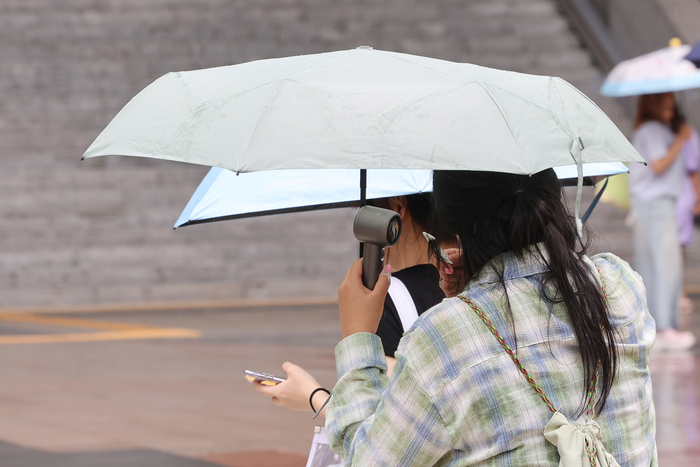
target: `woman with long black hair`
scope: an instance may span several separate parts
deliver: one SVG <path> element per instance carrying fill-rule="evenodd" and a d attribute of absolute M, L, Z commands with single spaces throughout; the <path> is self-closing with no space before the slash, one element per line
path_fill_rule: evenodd
<path fill-rule="evenodd" d="M 329 403 L 326 424 L 331 444 L 351 465 L 432 466 L 470 465 L 491 466 L 618 466 L 656 466 L 655 421 L 647 357 L 654 340 L 654 322 L 648 312 L 643 281 L 624 261 L 609 253 L 590 257 L 576 236 L 575 223 L 562 201 L 562 189 L 552 169 L 529 176 L 486 172 L 438 171 L 434 173 L 434 211 L 438 228 L 459 236 L 459 250 L 452 255 L 455 266 L 450 275 L 441 264 L 444 288 L 449 298 L 422 315 L 400 342 L 393 376 L 387 378 L 381 343 L 375 334 L 389 280 L 382 275 L 372 292 L 361 285 L 361 262 L 355 262 L 338 291 L 343 339 L 335 349 L 339 379 Z"/>

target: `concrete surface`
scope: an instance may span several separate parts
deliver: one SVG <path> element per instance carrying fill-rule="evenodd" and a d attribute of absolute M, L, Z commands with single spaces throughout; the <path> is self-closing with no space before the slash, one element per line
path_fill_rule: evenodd
<path fill-rule="evenodd" d="M 214 464 L 244 467 L 275 465 L 303 466 L 310 445 L 314 423 L 309 412 L 294 412 L 274 406 L 267 398 L 260 397 L 242 376 L 244 368 L 281 374 L 280 365 L 285 359 L 303 365 L 327 387 L 332 387 L 335 379 L 333 348 L 340 337 L 336 311 L 333 307 L 319 306 L 305 309 L 271 308 L 79 315 L 83 319 L 195 329 L 201 331 L 201 338 L 3 345 L 0 354 L 0 441 L 0 457 L 3 467 L 90 465 L 100 466 L 145 465 L 201 466 Z M 657 441 L 664 466 L 687 465 L 700 460 L 695 441 L 700 429 L 700 348 L 692 352 L 654 354 L 651 364 L 658 418 Z M 700 314 L 694 313 L 692 327 L 700 336 Z M 0 334 L 11 332 L 0 319 Z"/>
<path fill-rule="evenodd" d="M 630 128 L 613 102 L 595 96 L 602 77 L 555 7 L 555 0 L 403 0 L 340 2 L 321 0 L 62 0 L 7 0 L 0 3 L 0 247 L 0 307 L 47 306 L 199 300 L 256 299 L 291 296 L 332 296 L 357 248 L 350 230 L 352 213 L 340 211 L 195 226 L 173 231 L 171 227 L 205 173 L 206 168 L 133 158 L 104 158 L 78 162 L 82 153 L 121 107 L 145 86 L 167 72 L 233 64 L 257 59 L 344 49 L 362 45 L 518 71 L 561 76 L 591 95 L 622 128 Z"/>

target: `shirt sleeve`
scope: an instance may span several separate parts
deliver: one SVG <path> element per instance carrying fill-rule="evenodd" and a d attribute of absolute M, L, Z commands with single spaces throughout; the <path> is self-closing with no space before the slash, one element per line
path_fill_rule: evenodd
<path fill-rule="evenodd" d="M 651 162 L 663 158 L 667 153 L 669 148 L 668 135 L 671 132 L 661 124 L 656 124 L 656 122 L 650 122 L 643 125 L 634 135 L 633 142 L 634 147 L 647 162 Z"/>
<path fill-rule="evenodd" d="M 359 333 L 348 337 L 339 343 L 336 349 L 336 362 L 339 380 L 333 391 L 333 395 L 328 409 L 326 426 L 331 447 L 346 460 L 346 466 L 390 465 L 395 466 L 427 466 L 440 465 L 453 455 L 452 443 L 440 414 L 406 358 L 400 353 L 396 354 L 397 362 L 391 382 L 387 378 L 385 361 L 380 340 L 375 334 Z"/>

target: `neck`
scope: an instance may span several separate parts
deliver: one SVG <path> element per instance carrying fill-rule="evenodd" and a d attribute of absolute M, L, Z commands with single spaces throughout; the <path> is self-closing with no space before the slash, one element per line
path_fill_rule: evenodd
<path fill-rule="evenodd" d="M 420 264 L 424 264 L 429 263 L 428 248 L 428 244 L 421 232 L 419 232 L 411 224 L 410 228 L 404 229 L 398 243 L 389 249 L 388 259 L 388 263 L 391 267 L 392 271 L 397 271 Z"/>

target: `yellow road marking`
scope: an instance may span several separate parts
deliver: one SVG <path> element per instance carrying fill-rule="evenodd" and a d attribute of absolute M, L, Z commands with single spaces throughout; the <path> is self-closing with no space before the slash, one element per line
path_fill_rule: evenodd
<path fill-rule="evenodd" d="M 154 329 L 148 329 L 125 331 L 110 331 L 75 334 L 51 334 L 0 336 L 0 345 L 19 344 L 58 343 L 81 342 L 146 339 L 163 338 L 194 338 L 201 337 L 201 332 L 195 330 L 170 328 L 158 328 Z"/>
<path fill-rule="evenodd" d="M 39 334 L 0 336 L 0 345 L 15 344 L 82 342 L 163 338 L 196 338 L 201 337 L 201 332 L 197 330 L 174 328 L 165 328 L 147 325 L 69 318 L 41 316 L 31 314 L 0 312 L 0 321 L 4 321 L 25 323 L 59 327 L 69 327 L 100 330 L 96 332 L 61 334 Z"/>
<path fill-rule="evenodd" d="M 119 331 L 125 331 L 139 329 L 154 329 L 155 327 L 145 325 L 135 324 L 82 319 L 41 316 L 30 314 L 24 314 L 0 312 L 0 321 L 5 321 L 38 324 L 50 326 L 71 327 Z"/>
<path fill-rule="evenodd" d="M 174 310 L 190 310 L 228 308 L 269 307 L 292 306 L 336 305 L 338 301 L 336 296 L 314 296 L 310 297 L 289 297 L 262 299 L 232 299 L 181 301 L 148 302 L 126 303 L 84 304 L 48 306 L 10 307 L 0 308 L 0 312 L 19 313 L 85 313 L 108 312 L 132 312 Z"/>

